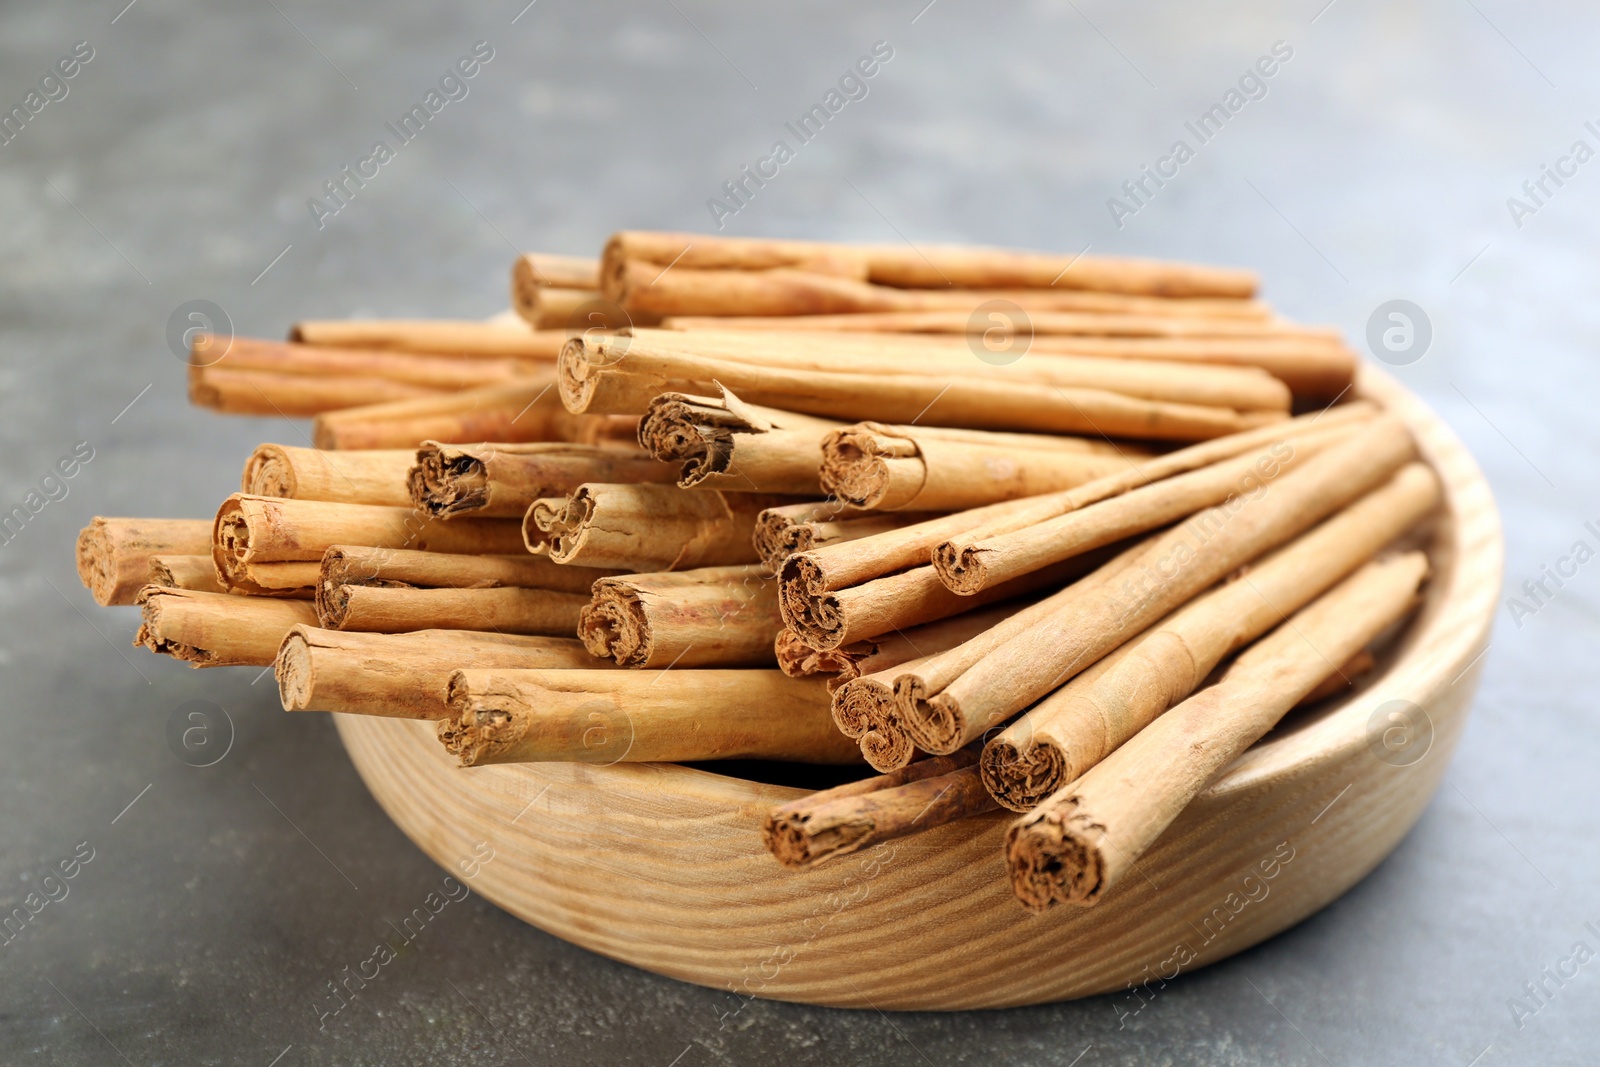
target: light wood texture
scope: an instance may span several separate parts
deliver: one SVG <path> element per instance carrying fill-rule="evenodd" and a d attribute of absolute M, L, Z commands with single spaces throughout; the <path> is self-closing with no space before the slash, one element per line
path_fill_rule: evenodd
<path fill-rule="evenodd" d="M 1502 536 L 1489 489 L 1471 456 L 1444 424 L 1381 372 L 1363 367 L 1361 390 L 1403 415 L 1444 484 L 1445 510 L 1428 551 L 1434 574 L 1421 613 L 1365 689 L 1285 725 L 1248 751 L 1200 795 L 1139 862 L 1148 878 L 1130 878 L 1093 909 L 1030 916 L 1015 901 L 1001 871 L 1000 848 L 1009 814 L 978 817 L 801 872 L 786 871 L 761 847 L 760 824 L 768 810 L 803 793 L 671 765 L 522 765 L 459 771 L 424 723 L 338 716 L 341 737 L 374 795 L 406 833 L 441 864 L 449 865 L 486 839 L 498 853 L 474 883 L 475 891 L 531 923 L 602 954 L 671 976 L 747 996 L 886 1010 L 998 1007 L 1052 1001 L 1118 989 L 1171 972 L 1185 954 L 1184 973 L 1237 952 L 1304 919 L 1358 882 L 1402 839 L 1433 795 L 1465 723 L 1501 582 Z M 1432 722 L 1432 747 L 1420 761 L 1398 767 L 1377 758 L 1369 744 L 1369 722 L 1382 703 L 1396 698 L 1420 704 Z M 1257 899 L 1234 911 L 1251 873 Z"/>

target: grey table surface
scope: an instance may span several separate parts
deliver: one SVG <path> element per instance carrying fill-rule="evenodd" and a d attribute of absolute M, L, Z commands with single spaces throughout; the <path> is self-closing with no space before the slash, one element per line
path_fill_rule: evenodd
<path fill-rule="evenodd" d="M 1600 12 L 1591 5 L 1298 0 L 1294 3 L 1022 4 L 1001 12 L 966 0 L 742 6 L 683 0 L 630 4 L 316 5 L 297 0 L 227 6 L 110 0 L 83 5 L 6 5 L 0 13 L 0 107 L 29 109 L 0 153 L 0 511 L 22 502 L 80 441 L 94 454 L 0 550 L 0 912 L 11 913 L 59 861 L 93 850 L 58 898 L 0 942 L 0 1060 L 8 1064 L 842 1064 L 1578 1064 L 1600 1060 L 1600 903 L 1596 874 L 1600 565 L 1582 566 L 1523 611 L 1502 605 L 1471 725 L 1431 807 L 1389 860 L 1329 909 L 1251 951 L 1177 981 L 1126 1027 L 1108 998 L 1003 1012 L 886 1016 L 756 1001 L 722 1026 L 732 998 L 595 957 L 470 897 L 344 1011 L 319 1027 L 317 995 L 441 877 L 369 799 L 324 716 L 281 714 L 270 682 L 247 670 L 198 672 L 129 649 L 134 609 L 97 610 L 72 573 L 72 537 L 95 514 L 210 515 L 257 441 L 300 441 L 305 424 L 213 416 L 184 404 L 184 367 L 166 343 L 168 316 L 190 299 L 215 301 L 243 334 L 276 336 L 296 316 L 483 316 L 500 308 L 514 250 L 593 253 L 611 229 L 712 227 L 711 197 L 782 138 L 796 151 L 779 173 L 724 222 L 729 233 L 1001 244 L 1249 264 L 1287 314 L 1364 334 L 1373 309 L 1396 297 L 1416 302 L 1432 324 L 1426 354 L 1394 372 L 1433 403 L 1476 452 L 1504 509 L 1509 597 L 1596 535 L 1597 234 Z M 309 204 L 481 40 L 494 54 L 414 140 L 320 227 Z M 176 759 L 167 734 L 176 709 L 194 699 L 224 707 L 236 732 L 225 759 L 200 769 Z M 808 144 L 785 131 L 881 40 L 893 57 Z M 1187 129 L 1279 42 L 1288 56 L 1205 144 Z M 1162 188 L 1132 201 L 1121 189 L 1184 139 L 1195 151 Z M 93 52 L 68 81 L 42 80 L 81 41 Z"/>

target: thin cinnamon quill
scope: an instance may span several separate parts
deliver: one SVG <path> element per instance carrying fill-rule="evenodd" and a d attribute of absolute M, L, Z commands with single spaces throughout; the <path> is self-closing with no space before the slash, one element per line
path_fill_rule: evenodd
<path fill-rule="evenodd" d="M 766 509 L 758 515 L 753 536 L 753 544 L 767 573 L 776 575 L 789 555 L 899 529 L 938 517 L 937 513 L 905 512 L 882 514 L 866 512 L 833 500 L 784 505 Z"/>
<path fill-rule="evenodd" d="M 1194 695 L 1150 724 L 1102 762 L 1013 825 L 1006 838 L 1007 867 L 1016 896 L 1029 910 L 1042 911 L 1059 901 L 1091 906 L 1103 898 L 1215 775 L 1264 734 L 1327 675 L 1330 663 L 1342 663 L 1415 606 L 1417 588 L 1428 572 L 1423 554 L 1410 553 L 1363 567 L 1239 656 L 1220 682 Z"/>
<path fill-rule="evenodd" d="M 1174 440 L 1201 440 L 1281 420 L 1283 413 L 1141 399 L 1100 389 L 1055 387 L 1042 390 L 1036 383 L 917 375 L 867 376 L 840 372 L 806 371 L 693 356 L 626 345 L 627 338 L 572 338 L 558 362 L 559 388 L 567 409 L 581 414 L 642 412 L 653 397 L 667 391 L 701 392 L 707 383 L 718 383 L 752 402 L 838 419 L 876 419 L 982 429 L 1065 432 Z"/>
<path fill-rule="evenodd" d="M 370 376 L 301 375 L 217 365 L 190 368 L 188 396 L 193 405 L 229 414 L 293 417 L 317 416 L 365 405 L 383 404 L 447 396 L 452 391 Z"/>
<path fill-rule="evenodd" d="M 675 472 L 639 450 L 557 442 L 452 445 L 429 440 L 414 452 L 415 465 L 408 470 L 408 503 L 439 517 L 470 515 L 521 519 L 536 499 L 567 494 L 585 482 L 626 483 L 671 483 Z"/>
<path fill-rule="evenodd" d="M 461 357 L 515 358 L 550 360 L 556 356 L 567 335 L 565 330 L 534 330 L 522 321 L 418 320 L 395 319 L 391 320 L 303 320 L 293 325 L 288 340 L 313 345 L 385 350 Z"/>
<path fill-rule="evenodd" d="M 880 510 L 952 511 L 1070 488 L 1129 468 L 1131 460 L 1103 453 L 1050 447 L 1042 434 L 1039 448 L 943 439 L 936 433 L 921 432 L 918 428 L 866 423 L 830 432 L 822 440 L 819 478 L 823 491 L 853 505 Z M 994 435 L 1002 439 L 1014 439 L 1020 435 Z"/>
<path fill-rule="evenodd" d="M 1400 419 L 1386 414 L 1355 438 L 1331 447 L 1276 480 L 1268 492 L 1253 500 L 1241 496 L 1201 512 L 1156 538 L 1113 584 L 1096 589 L 1086 600 L 1022 632 L 941 689 L 907 690 L 900 709 L 918 746 L 935 753 L 954 751 L 1056 688 L 1122 642 L 1181 605 L 1225 575 L 1293 537 L 1382 482 L 1413 457 L 1415 445 Z"/>
<path fill-rule="evenodd" d="M 725 389 L 720 396 L 697 396 L 680 393 L 664 393 L 651 400 L 638 428 L 639 444 L 656 460 L 682 462 L 678 485 L 683 488 L 725 489 L 730 491 L 820 495 L 819 473 L 824 435 L 842 425 L 834 421 L 746 404 Z"/>
<path fill-rule="evenodd" d="M 593 656 L 612 659 L 620 666 L 640 668 L 765 667 L 773 664 L 773 637 L 782 627 L 774 581 L 764 576 L 758 564 L 600 578 L 593 583 L 592 602 L 583 608 L 577 626 L 578 637 Z"/>
<path fill-rule="evenodd" d="M 1181 297 L 1192 296 L 1246 298 L 1254 295 L 1257 277 L 1250 271 L 1165 261 L 1044 253 L 961 246 L 856 245 L 824 242 L 724 237 L 702 234 L 623 230 L 609 239 L 602 256 L 601 286 L 613 300 L 618 297 L 617 267 L 629 259 L 696 269 L 768 270 L 787 267 L 836 274 L 903 288 L 1055 288 Z"/>
<path fill-rule="evenodd" d="M 777 860 L 788 868 L 804 869 L 864 848 L 995 809 L 977 779 L 971 751 L 965 749 L 955 754 L 918 761 L 893 772 L 814 793 L 771 810 L 762 822 L 762 841 Z"/>
<path fill-rule="evenodd" d="M 228 666 L 266 666 L 273 663 L 279 646 L 290 629 L 298 625 L 316 625 L 316 615 L 309 601 L 238 596 L 149 585 L 141 590 L 136 599 L 142 610 L 142 621 L 134 640 L 135 647 L 144 647 L 155 653 L 168 655 L 197 667 Z"/>
<path fill-rule="evenodd" d="M 1273 481 L 1326 449 L 1360 432 L 1357 426 L 1335 426 L 1321 432 L 1280 439 L 1267 446 L 1136 488 L 1034 525 L 964 546 L 958 554 L 950 552 L 943 543 L 934 551 L 934 566 L 942 582 L 953 591 L 968 595 L 1077 554 L 1140 533 L 1156 529 L 1234 497 L 1255 498 L 1269 492 Z"/>
<path fill-rule="evenodd" d="M 1124 646 L 1127 651 L 1113 669 L 1085 685 L 1083 676 L 1050 694 L 987 743 L 981 763 L 985 784 L 1000 803 L 1014 811 L 1027 811 L 1089 769 L 1161 714 L 1200 687 L 1217 664 L 1346 577 L 1436 507 L 1439 499 L 1438 479 L 1426 465 L 1413 462 L 1382 485 L 1245 571 L 1241 577 L 1195 599 Z"/>
<path fill-rule="evenodd" d="M 223 503 L 214 522 L 211 552 L 221 579 L 233 590 L 251 593 L 269 592 L 260 578 L 251 576 L 250 569 L 263 564 L 318 561 L 331 545 L 352 545 L 459 553 L 514 553 L 520 549 L 521 537 L 516 521 L 497 519 L 459 519 L 441 522 L 408 509 L 234 494 Z M 320 567 L 312 568 L 312 585 Z"/>
<path fill-rule="evenodd" d="M 203 519 L 150 519 L 95 516 L 79 534 L 76 545 L 76 568 L 80 580 L 101 606 L 132 604 L 148 580 L 151 558 L 158 555 L 187 555 L 210 554 L 211 522 Z"/>
<path fill-rule="evenodd" d="M 527 550 L 546 554 L 558 563 L 649 572 L 756 562 L 752 533 L 756 516 L 766 508 L 793 499 L 752 493 L 686 492 L 674 486 L 595 483 L 580 486 L 568 496 L 538 500 L 529 510 L 522 526 Z"/>
<path fill-rule="evenodd" d="M 1024 606 L 1008 601 L 993 606 L 826 650 L 813 649 L 787 628 L 778 632 L 772 649 L 779 668 L 792 677 L 825 676 L 831 690 L 864 675 L 888 669 L 921 657 L 944 651 L 985 631 Z"/>
<path fill-rule="evenodd" d="M 465 360 L 456 358 L 390 350 L 311 345 L 235 336 L 222 343 L 198 333 L 192 347 L 190 377 L 213 367 L 239 371 L 246 370 L 307 377 L 374 378 L 435 390 L 450 391 L 506 382 L 543 372 L 548 366 L 548 359 L 533 360 L 511 357 L 500 357 Z M 224 344 L 227 353 L 212 364 L 210 352 L 212 344 Z"/>
<path fill-rule="evenodd" d="M 148 584 L 165 588 L 182 589 L 206 592 L 224 592 L 209 554 L 180 555 L 153 555 L 149 561 Z"/>
<path fill-rule="evenodd" d="M 241 492 L 254 495 L 384 506 L 410 506 L 405 479 L 416 456 L 410 449 L 336 451 L 262 443 L 249 457 L 241 474 Z"/>
<path fill-rule="evenodd" d="M 468 668 L 594 668 L 602 666 L 572 638 L 528 636 L 458 630 L 427 629 L 403 634 L 343 633 L 302 625 L 292 628 L 282 642 L 275 661 L 275 672 L 283 708 L 290 711 L 310 710 L 421 719 L 445 719 L 455 714 L 444 699 L 449 678 L 457 670 Z"/>
<path fill-rule="evenodd" d="M 658 672 L 587 670 L 461 670 L 451 677 L 447 697 L 457 716 L 440 724 L 439 740 L 467 766 L 500 763 L 559 761 L 610 764 L 618 762 L 675 762 L 745 758 L 846 765 L 858 761 L 856 746 L 832 727 L 825 684 L 816 679 L 790 679 L 777 670 L 678 670 Z"/>
<path fill-rule="evenodd" d="M 319 449 L 381 449 L 416 448 L 426 440 L 446 443 L 568 441 L 594 444 L 607 436 L 633 433 L 633 420 L 616 420 L 570 415 L 564 408 L 558 391 L 546 381 L 531 378 L 528 382 L 493 386 L 390 403 L 350 407 L 321 414 L 313 423 L 313 441 Z"/>
<path fill-rule="evenodd" d="M 586 594 L 520 587 L 416 588 L 400 585 L 341 585 L 319 592 L 317 600 L 319 624 L 331 630 L 398 634 L 428 628 L 465 630 L 553 636 L 572 635 L 589 598 Z"/>
<path fill-rule="evenodd" d="M 616 575 L 617 571 L 559 565 L 545 558 L 522 552 L 511 554 L 453 553 L 343 545 L 332 545 L 325 551 L 320 562 L 319 592 L 346 585 L 405 586 L 417 588 L 475 588 L 518 587 L 588 594 L 595 579 Z"/>

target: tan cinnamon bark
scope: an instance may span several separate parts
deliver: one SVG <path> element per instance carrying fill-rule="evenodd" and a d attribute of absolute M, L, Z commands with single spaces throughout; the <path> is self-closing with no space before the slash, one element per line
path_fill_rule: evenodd
<path fill-rule="evenodd" d="M 762 838 L 769 851 L 786 867 L 803 869 L 871 846 L 991 810 L 994 806 L 976 785 L 972 752 L 965 750 L 952 755 L 919 761 L 894 772 L 821 791 L 771 810 L 762 822 Z"/>
<path fill-rule="evenodd" d="M 570 415 L 563 407 L 558 391 L 546 383 L 531 381 L 527 384 L 502 385 L 387 404 L 366 405 L 325 413 L 314 421 L 313 438 L 317 447 L 327 449 L 376 449 L 417 448 L 425 441 L 448 443 L 563 441 L 591 443 L 620 432 L 632 435 L 634 420 L 616 420 Z"/>
<path fill-rule="evenodd" d="M 422 588 L 388 585 L 343 585 L 320 591 L 317 601 L 319 623 L 326 629 L 394 634 L 432 628 L 556 636 L 569 636 L 575 632 L 581 610 L 590 602 L 585 594 L 519 587 Z"/>
<path fill-rule="evenodd" d="M 415 453 L 405 449 L 336 451 L 262 443 L 247 460 L 241 478 L 241 492 L 253 495 L 386 506 L 411 506 L 405 480 L 415 459 Z"/>
<path fill-rule="evenodd" d="M 804 371 L 685 355 L 624 344 L 625 338 L 572 339 L 558 363 L 559 387 L 568 410 L 583 413 L 642 412 L 653 397 L 663 392 L 705 392 L 706 383 L 718 383 L 752 402 L 838 419 L 928 423 L 962 428 L 1098 434 L 1172 440 L 1201 440 L 1281 420 L 1283 413 L 1141 399 L 1099 389 L 1055 387 L 1041 389 L 1037 383 L 918 375 L 867 376 L 838 372 Z"/>
<path fill-rule="evenodd" d="M 535 500 L 569 493 L 585 482 L 628 483 L 671 483 L 674 471 L 638 450 L 554 442 L 515 444 L 497 443 L 452 445 L 430 440 L 415 452 L 415 465 L 409 470 L 409 504 L 442 517 L 470 514 L 482 517 L 522 518 Z"/>
<path fill-rule="evenodd" d="M 264 592 L 246 571 L 254 565 L 294 561 L 319 561 L 326 549 L 336 544 L 458 553 L 515 553 L 522 543 L 516 521 L 497 519 L 436 520 L 409 509 L 234 494 L 223 503 L 214 522 L 211 552 L 221 579 L 232 589 L 245 592 Z"/>
<path fill-rule="evenodd" d="M 1111 584 L 1094 590 L 1088 598 L 1018 634 L 938 692 L 929 691 L 901 710 L 917 743 L 933 753 L 953 751 L 1040 699 L 1118 645 L 1185 603 L 1221 577 L 1283 543 L 1386 480 L 1414 456 L 1415 445 L 1400 419 L 1386 414 L 1355 438 L 1325 450 L 1275 481 L 1270 491 L 1255 500 L 1239 497 L 1200 512 L 1173 529 L 1152 539 L 1142 554 Z"/>
<path fill-rule="evenodd" d="M 621 231 L 609 239 L 602 257 L 602 286 L 614 300 L 617 296 L 616 265 L 631 259 L 696 269 L 769 270 L 788 267 L 836 274 L 904 288 L 1057 288 L 1180 297 L 1195 296 L 1245 298 L 1255 295 L 1256 277 L 1252 272 L 1237 269 L 1141 259 L 1055 254 L 962 246 L 861 245 L 645 231 Z"/>
<path fill-rule="evenodd" d="M 444 699 L 449 678 L 457 670 L 469 668 L 595 668 L 605 666 L 591 657 L 575 639 L 436 629 L 397 634 L 335 632 L 313 626 L 296 626 L 288 632 L 276 656 L 275 673 L 284 710 L 310 710 L 421 719 L 445 719 L 454 714 Z"/>
<path fill-rule="evenodd" d="M 187 555 L 210 554 L 211 522 L 203 519 L 162 519 L 96 517 L 79 533 L 76 545 L 76 567 L 80 580 L 101 606 L 133 604 L 140 589 L 148 582 L 151 558 L 158 555 Z"/>
<path fill-rule="evenodd" d="M 548 360 L 556 356 L 567 335 L 565 330 L 534 330 L 522 321 L 420 320 L 395 319 L 391 320 L 304 320 L 293 325 L 288 340 L 313 345 L 375 349 L 472 358 L 509 357 Z"/>
<path fill-rule="evenodd" d="M 1014 811 L 1026 811 L 1085 772 L 1152 721 L 1201 686 L 1220 662 L 1338 583 L 1435 508 L 1439 500 L 1438 479 L 1426 465 L 1413 462 L 1384 484 L 1248 569 L 1243 576 L 1195 599 L 1126 645 L 1127 654 L 1112 670 L 1085 686 L 1081 677 L 1053 692 L 987 743 L 981 764 L 986 785 L 1000 803 Z"/>
<path fill-rule="evenodd" d="M 720 396 L 697 396 L 680 393 L 664 393 L 651 400 L 639 426 L 639 444 L 657 460 L 682 462 L 678 485 L 683 488 L 721 489 L 730 491 L 821 495 L 818 472 L 822 457 L 822 436 L 841 425 L 834 421 L 744 403 L 725 389 Z"/>
<path fill-rule="evenodd" d="M 580 486 L 567 497 L 540 499 L 529 510 L 522 527 L 527 550 L 548 554 L 555 562 L 588 567 L 613 567 L 638 573 L 756 562 L 752 536 L 756 515 L 766 508 L 792 499 L 751 493 L 687 492 L 674 486 L 595 483 Z"/>
<path fill-rule="evenodd" d="M 1318 434 L 1370 421 L 1378 412 L 1370 402 L 1358 401 L 1293 418 L 1285 422 L 1219 438 L 1132 463 L 1122 471 L 1070 490 L 1042 495 L 1031 502 L 971 528 L 933 547 L 932 559 L 942 574 L 950 574 L 953 588 L 960 584 L 957 576 L 970 565 L 968 553 L 972 545 L 1018 531 L 1167 478 L 1214 464 L 1282 440 L 1297 440 L 1304 435 Z"/>
<path fill-rule="evenodd" d="M 954 592 L 971 594 L 1082 552 L 1160 527 L 1236 497 L 1254 499 L 1269 492 L 1273 481 L 1318 454 L 1360 432 L 1360 426 L 1335 426 L 1321 432 L 1280 439 L 1270 444 L 1198 469 L 1178 474 L 1020 529 L 963 545 L 958 554 L 942 543 L 933 552 L 934 567 L 941 581 Z"/>
<path fill-rule="evenodd" d="M 833 431 L 822 439 L 819 479 L 824 492 L 859 507 L 886 510 L 953 511 L 1075 487 L 1104 476 L 1128 470 L 1131 460 L 1098 452 L 1058 449 L 1036 449 L 945 440 L 914 428 L 868 423 Z"/>
<path fill-rule="evenodd" d="M 836 732 L 828 712 L 827 688 L 820 680 L 787 678 L 778 670 L 677 670 L 660 672 L 565 670 L 462 670 L 450 678 L 448 699 L 457 716 L 440 724 L 440 741 L 467 766 L 495 763 L 562 761 L 610 764 L 618 762 L 675 762 L 745 758 L 833 764 L 857 762 L 856 745 Z"/>
<path fill-rule="evenodd" d="M 308 601 L 263 598 L 150 586 L 143 587 L 136 598 L 142 610 L 142 620 L 133 644 L 189 663 L 195 667 L 230 666 L 264 666 L 273 664 L 278 648 L 288 631 L 296 625 L 316 625 L 316 614 Z"/>
<path fill-rule="evenodd" d="M 827 650 L 813 649 L 787 628 L 778 632 L 773 649 L 779 668 L 792 677 L 825 676 L 831 690 L 856 678 L 901 665 L 914 659 L 944 651 L 966 641 L 990 628 L 1024 606 L 1026 602 L 1007 601 L 993 606 Z"/>
<path fill-rule="evenodd" d="M 1219 683 L 1195 695 L 1151 723 L 1109 757 L 1010 827 L 1006 847 L 1008 872 L 1018 899 L 1031 910 L 1042 911 L 1059 901 L 1091 906 L 1103 898 L 1215 775 L 1265 733 L 1328 674 L 1330 663 L 1342 663 L 1415 606 L 1417 587 L 1427 574 L 1427 560 L 1421 553 L 1412 553 L 1367 565 L 1241 654 Z"/>
<path fill-rule="evenodd" d="M 313 599 L 320 574 L 320 565 L 316 560 L 294 561 L 256 561 L 240 563 L 236 570 L 226 575 L 216 569 L 215 558 L 213 554 L 213 570 L 226 591 L 247 595 L 300 599 Z"/>
<path fill-rule="evenodd" d="M 514 294 L 520 289 L 537 286 L 598 290 L 600 282 L 600 261 L 594 258 L 547 253 L 526 253 L 518 258 L 512 269 L 512 289 Z"/>
<path fill-rule="evenodd" d="M 516 587 L 542 589 L 588 595 L 595 580 L 615 575 L 617 571 L 558 565 L 549 559 L 522 552 L 514 554 L 451 553 L 341 545 L 333 545 L 324 552 L 320 565 L 319 590 L 346 585 L 408 586 L 422 588 L 475 588 Z"/>
<path fill-rule="evenodd" d="M 774 580 L 764 577 L 758 564 L 601 578 L 593 583 L 592 602 L 583 608 L 577 626 L 578 637 L 593 656 L 613 659 L 618 665 L 637 668 L 764 667 L 773 665 L 773 636 L 782 628 Z"/>
<path fill-rule="evenodd" d="M 863 511 L 837 501 L 830 500 L 787 505 L 766 509 L 758 515 L 753 536 L 754 547 L 767 573 L 776 575 L 789 555 L 904 528 L 940 516 L 922 512 L 901 512 L 893 514 L 877 514 Z"/>
<path fill-rule="evenodd" d="M 450 396 L 449 390 L 406 383 L 378 377 L 311 376 L 246 369 L 234 369 L 224 364 L 190 369 L 188 396 L 191 404 L 224 413 L 292 417 L 316 416 L 361 406 Z"/>
<path fill-rule="evenodd" d="M 193 345 L 194 358 L 190 359 L 190 378 L 212 367 L 238 371 L 246 370 L 307 377 L 376 378 L 441 391 L 452 391 L 511 381 L 546 371 L 548 359 L 533 360 L 511 357 L 496 357 L 469 360 L 390 350 L 311 345 L 234 336 L 226 341 L 226 354 L 213 362 L 208 350 L 214 339 L 198 333 Z"/>
<path fill-rule="evenodd" d="M 1232 366 L 1145 362 L 1090 357 L 1017 359 L 1006 363 L 977 358 L 967 339 L 900 335 L 866 335 L 704 330 L 683 332 L 635 328 L 628 338 L 611 338 L 607 351 L 659 356 L 679 355 L 792 370 L 875 375 L 914 375 L 1048 383 L 1055 386 L 1104 390 L 1138 398 L 1249 410 L 1287 411 L 1291 395 L 1286 386 L 1261 369 Z"/>
<path fill-rule="evenodd" d="M 1057 355 L 1171 363 L 1208 364 L 1259 368 L 1284 382 L 1299 397 L 1330 402 L 1351 387 L 1358 362 L 1357 355 L 1340 340 L 1316 333 L 1290 336 L 1220 338 L 1194 337 L 1112 337 L 1052 334 L 1035 330 L 1016 339 L 1003 333 L 995 339 L 1004 348 L 1024 351 L 1031 356 Z M 891 313 L 781 318 L 667 319 L 664 328 L 843 333 L 863 336 L 891 334 L 949 338 L 953 343 L 967 344 L 959 335 L 970 333 L 972 317 L 939 313 Z"/>
<path fill-rule="evenodd" d="M 196 554 L 188 555 L 177 554 L 152 556 L 149 561 L 148 584 L 165 588 L 182 589 L 206 592 L 224 592 L 209 554 Z"/>

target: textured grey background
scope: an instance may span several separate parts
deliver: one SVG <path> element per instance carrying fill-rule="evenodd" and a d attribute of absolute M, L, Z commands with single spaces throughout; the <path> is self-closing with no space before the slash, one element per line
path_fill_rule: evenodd
<path fill-rule="evenodd" d="M 1597 10 L 1577 3 L 1319 1 L 1273 4 L 933 3 L 719 6 L 702 0 L 466 5 L 177 4 L 163 0 L 5 6 L 0 16 L 0 101 L 8 110 L 79 39 L 95 57 L 0 155 L 0 510 L 20 500 L 79 439 L 95 458 L 12 542 L 0 546 L 0 910 L 8 911 L 82 840 L 96 857 L 0 954 L 0 1059 L 9 1064 L 770 1064 L 1579 1064 L 1597 1059 L 1600 961 L 1587 964 L 1519 1027 L 1508 1002 L 1581 941 L 1600 950 L 1595 844 L 1598 563 L 1591 563 L 1519 627 L 1502 608 L 1476 713 L 1437 799 L 1395 855 L 1335 906 L 1250 953 L 1177 981 L 1124 1030 L 1108 999 L 999 1013 L 891 1017 L 756 1002 L 719 1029 L 733 998 L 617 965 L 543 935 L 477 899 L 451 908 L 349 1008 L 319 1032 L 313 998 L 442 876 L 379 812 L 350 768 L 325 717 L 284 715 L 254 671 L 196 672 L 128 649 L 134 610 L 97 611 L 72 574 L 71 538 L 92 513 L 209 516 L 257 441 L 300 441 L 304 426 L 192 411 L 163 327 L 183 300 L 216 300 L 245 334 L 277 335 L 298 315 L 483 315 L 499 309 L 513 249 L 591 253 L 618 226 L 705 228 L 719 184 L 759 156 L 878 39 L 895 58 L 733 221 L 729 233 L 980 242 L 1197 258 L 1259 267 L 1271 298 L 1292 315 L 1362 333 L 1373 307 L 1400 296 L 1424 306 L 1436 333 L 1425 359 L 1398 371 L 1457 427 L 1488 471 L 1507 519 L 1509 588 L 1538 577 L 1600 518 L 1595 475 L 1597 162 L 1588 163 L 1518 228 L 1505 201 L 1600 119 Z M 1121 230 L 1104 203 L 1280 39 L 1295 50 L 1269 87 Z M 495 58 L 323 231 L 305 204 L 480 38 Z M 238 732 L 226 759 L 204 770 L 181 764 L 164 738 L 174 708 L 196 698 L 225 706 Z"/>

